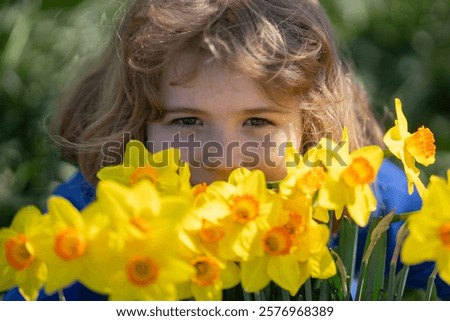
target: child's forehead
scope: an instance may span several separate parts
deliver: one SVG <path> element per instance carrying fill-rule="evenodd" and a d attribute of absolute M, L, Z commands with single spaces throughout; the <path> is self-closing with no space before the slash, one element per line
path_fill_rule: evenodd
<path fill-rule="evenodd" d="M 169 68 L 164 72 L 161 80 L 160 93 L 160 97 L 166 106 L 170 108 L 175 106 L 190 107 L 207 107 L 211 105 L 227 105 L 236 107 L 237 110 L 246 107 L 262 107 L 270 105 L 270 103 L 262 92 L 257 83 L 244 74 L 232 71 L 215 63 L 201 64 L 193 77 L 178 83 L 180 72 L 190 71 L 188 62 L 184 61 L 185 65 L 179 65 L 173 68 Z"/>
<path fill-rule="evenodd" d="M 190 87 L 197 82 L 205 82 L 226 83 L 231 79 L 238 81 L 243 78 L 249 79 L 248 76 L 241 72 L 232 71 L 229 67 L 225 66 L 216 60 L 210 57 L 209 58 L 203 57 L 195 57 L 188 53 L 189 54 L 180 54 L 174 59 L 172 64 L 167 66 L 163 71 L 162 76 L 162 80 L 167 82 L 172 86 Z"/>
<path fill-rule="evenodd" d="M 276 90 L 272 90 L 271 86 L 267 84 L 264 85 L 259 81 L 254 78 L 254 75 L 234 66 L 231 66 L 207 51 L 197 52 L 190 50 L 185 50 L 174 55 L 170 62 L 163 71 L 160 80 L 160 97 L 165 105 L 185 106 L 182 102 L 189 101 L 205 101 L 212 98 L 232 103 L 234 102 L 238 105 L 260 107 L 272 106 L 276 105 L 282 109 L 292 109 L 293 97 L 284 93 L 282 98 Z"/>
<path fill-rule="evenodd" d="M 223 70 L 228 68 L 218 61 L 213 55 L 206 52 L 207 51 L 195 52 L 191 50 L 183 50 L 185 51 L 178 52 L 170 57 L 170 61 L 164 69 L 162 75 L 163 79 L 168 81 L 174 85 L 188 86 L 191 81 L 196 78 L 201 77 L 203 78 L 214 75 Z"/>

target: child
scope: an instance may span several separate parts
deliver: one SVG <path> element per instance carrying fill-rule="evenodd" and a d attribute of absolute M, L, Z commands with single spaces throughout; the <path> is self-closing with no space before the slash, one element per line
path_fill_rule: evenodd
<path fill-rule="evenodd" d="M 80 209 L 93 200 L 97 181 L 96 173 L 102 166 L 121 163 L 122 159 L 110 146 L 120 142 L 122 152 L 125 143 L 131 139 L 142 140 L 153 153 L 170 146 L 180 148 L 182 159 L 190 164 L 193 184 L 227 179 L 232 169 L 241 166 L 264 171 L 268 180 L 279 180 L 286 174 L 282 148 L 289 140 L 302 153 L 325 135 L 339 141 L 344 126 L 348 127 L 351 149 L 371 144 L 382 145 L 382 132 L 369 108 L 365 92 L 353 79 L 351 70 L 339 55 L 328 18 L 317 1 L 313 0 L 137 0 L 130 3 L 108 47 L 100 56 L 99 62 L 81 81 L 62 105 L 57 139 L 62 143 L 62 152 L 65 157 L 78 163 L 81 171 L 56 190 L 55 194 L 64 196 Z M 421 203 L 417 194 L 408 196 L 405 176 L 389 162 L 384 162 L 377 179 L 379 208 L 374 215 L 383 215 L 394 209 L 399 213 L 419 210 Z M 103 299 L 77 283 L 65 291 L 67 300 Z M 411 287 L 425 287 L 427 275 L 411 268 Z M 440 296 L 450 298 L 450 290 L 437 281 Z M 389 251 L 392 256 L 396 228 L 389 235 Z M 14 299 L 16 294 L 12 292 L 5 298 Z M 54 299 L 42 294 L 41 299 Z"/>

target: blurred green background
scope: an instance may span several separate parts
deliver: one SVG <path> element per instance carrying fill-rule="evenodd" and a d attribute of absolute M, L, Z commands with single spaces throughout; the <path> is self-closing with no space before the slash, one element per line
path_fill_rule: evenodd
<path fill-rule="evenodd" d="M 9 225 L 11 218 L 20 207 L 32 203 L 44 209 L 47 198 L 58 183 L 67 179 L 76 169 L 73 165 L 61 160 L 56 147 L 47 134 L 49 123 L 58 101 L 61 90 L 70 84 L 87 58 L 100 50 L 108 41 L 117 10 L 125 1 L 115 0 L 52 0 L 30 0 L 14 1 L 2 0 L 0 7 L 0 227 Z M 382 122 L 390 127 L 394 116 L 393 98 L 401 97 L 411 132 L 424 123 L 435 133 L 438 150 L 437 163 L 424 170 L 425 176 L 431 174 L 445 175 L 450 163 L 450 0 L 415 1 L 395 0 L 322 0 L 335 26 L 343 54 L 354 61 L 354 67 L 359 78 L 367 87 L 377 114 Z"/>

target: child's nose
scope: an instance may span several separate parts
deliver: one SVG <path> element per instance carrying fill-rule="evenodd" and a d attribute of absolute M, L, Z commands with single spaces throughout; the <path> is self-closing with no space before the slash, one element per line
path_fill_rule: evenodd
<path fill-rule="evenodd" d="M 225 128 L 216 130 L 215 131 L 214 135 L 211 135 L 211 140 L 204 142 L 202 154 L 203 164 L 207 166 L 207 167 L 216 168 L 221 171 L 231 171 L 231 170 L 242 166 L 242 146 L 247 142 L 235 132 L 230 129 Z"/>
<path fill-rule="evenodd" d="M 266 151 L 263 147 L 263 141 L 256 140 L 236 130 L 224 130 L 219 132 L 220 135 L 215 136 L 216 141 L 220 144 L 221 154 L 220 162 L 217 162 L 215 167 L 217 171 L 231 173 L 232 170 L 240 167 L 244 167 L 250 169 L 264 167 L 266 163 Z M 204 164 L 211 168 L 209 165 L 214 158 L 209 157 L 208 153 L 203 152 Z"/>

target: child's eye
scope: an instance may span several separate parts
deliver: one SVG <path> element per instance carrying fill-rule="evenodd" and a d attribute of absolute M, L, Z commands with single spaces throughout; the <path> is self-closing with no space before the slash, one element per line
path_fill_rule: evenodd
<path fill-rule="evenodd" d="M 202 121 L 199 118 L 195 117 L 184 117 L 182 118 L 178 118 L 171 121 L 171 125 L 172 124 L 180 126 L 196 126 L 203 125 Z"/>
<path fill-rule="evenodd" d="M 265 126 L 274 125 L 274 123 L 273 122 L 263 118 L 253 117 L 246 120 L 243 125 L 246 126 L 261 127 Z"/>

